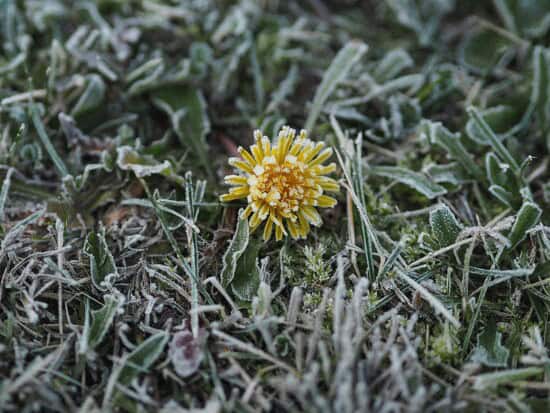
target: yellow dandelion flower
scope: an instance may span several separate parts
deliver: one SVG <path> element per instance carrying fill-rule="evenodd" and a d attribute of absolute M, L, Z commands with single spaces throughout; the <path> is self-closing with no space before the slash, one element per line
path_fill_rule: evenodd
<path fill-rule="evenodd" d="M 289 234 L 294 238 L 305 238 L 309 232 L 310 225 L 319 226 L 322 222 L 316 207 L 327 208 L 335 207 L 337 200 L 325 194 L 325 192 L 339 192 L 339 183 L 325 175 L 335 171 L 336 167 L 334 163 L 322 165 L 332 154 L 332 148 L 325 148 L 324 142 L 314 142 L 308 139 L 306 130 L 302 130 L 296 139 L 296 130 L 286 126 L 280 130 L 276 144 L 272 145 L 269 139 L 258 130 L 254 132 L 255 144 L 250 147 L 250 151 L 239 148 L 240 158 L 230 158 L 228 163 L 242 172 L 238 175 L 225 176 L 225 182 L 233 186 L 228 193 L 221 196 L 219 200 L 226 202 L 246 198 L 248 203 L 244 213 L 244 217 L 250 217 L 249 224 L 252 230 L 256 229 L 265 220 L 263 235 L 264 240 L 269 240 L 274 230 L 277 241 Z"/>

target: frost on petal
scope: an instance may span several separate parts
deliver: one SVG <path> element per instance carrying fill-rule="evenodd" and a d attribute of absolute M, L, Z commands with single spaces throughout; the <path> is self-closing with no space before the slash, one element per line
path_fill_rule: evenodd
<path fill-rule="evenodd" d="M 337 199 L 324 195 L 324 191 L 336 193 L 340 190 L 337 181 L 324 175 L 335 171 L 336 167 L 334 163 L 327 165 L 322 164 L 332 155 L 332 148 L 325 148 L 325 142 L 314 142 L 306 139 L 307 133 L 302 131 L 297 139 L 295 130 L 285 125 L 279 132 L 277 141 L 272 145 L 267 137 L 261 137 L 261 132 L 255 132 L 256 144 L 251 146 L 252 155 L 243 148 L 239 148 L 242 159 L 232 157 L 228 163 L 244 172 L 244 176 L 231 175 L 225 181 L 234 187 L 219 198 L 224 202 L 247 197 L 248 206 L 249 226 L 253 231 L 265 221 L 263 237 L 266 241 L 270 239 L 275 228 L 275 238 L 279 240 L 287 234 L 286 227 L 294 239 L 306 237 L 310 225 L 320 226 L 322 220 L 315 207 L 331 208 L 336 205 Z M 302 220 L 297 223 L 299 216 Z"/>

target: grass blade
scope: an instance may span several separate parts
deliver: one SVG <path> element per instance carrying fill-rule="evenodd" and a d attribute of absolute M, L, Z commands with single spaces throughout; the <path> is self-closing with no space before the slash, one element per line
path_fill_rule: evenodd
<path fill-rule="evenodd" d="M 401 167 L 385 166 L 371 167 L 370 172 L 375 175 L 392 179 L 410 187 L 430 199 L 436 198 L 447 193 L 447 190 L 442 186 L 432 181 L 422 174 Z"/>
<path fill-rule="evenodd" d="M 35 104 L 31 105 L 31 106 L 31 118 L 37 133 L 40 139 L 58 172 L 59 175 L 63 178 L 69 174 L 68 170 L 61 158 L 55 149 L 52 143 L 47 134 Z"/>
<path fill-rule="evenodd" d="M 355 63 L 367 52 L 368 46 L 362 42 L 356 41 L 351 41 L 344 46 L 338 53 L 325 73 L 323 77 L 320 85 L 317 90 L 307 119 L 305 125 L 306 130 L 312 131 L 325 102 L 336 87 L 346 76 Z"/>
<path fill-rule="evenodd" d="M 468 113 L 486 140 L 493 148 L 497 154 L 505 162 L 509 164 L 515 174 L 519 173 L 520 169 L 520 166 L 503 144 L 501 141 L 495 134 L 483 118 L 477 109 L 473 107 L 468 108 Z"/>

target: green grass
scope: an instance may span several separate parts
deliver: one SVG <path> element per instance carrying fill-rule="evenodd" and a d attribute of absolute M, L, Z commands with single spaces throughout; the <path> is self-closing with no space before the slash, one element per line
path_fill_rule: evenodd
<path fill-rule="evenodd" d="M 282 412 L 433 411 L 542 412 L 550 410 L 550 206 L 550 37 L 549 1 L 397 0 L 372 1 L 180 0 L 0 0 L 0 412 L 161 412 L 276 411 Z M 232 172 L 227 162 L 239 146 L 250 146 L 255 128 L 274 139 L 280 127 L 308 128 L 311 138 L 332 145 L 341 189 L 336 208 L 322 211 L 323 226 L 313 229 L 306 240 L 262 241 L 260 231 L 252 232 L 238 214 L 244 203 L 220 204 L 224 176 Z"/>

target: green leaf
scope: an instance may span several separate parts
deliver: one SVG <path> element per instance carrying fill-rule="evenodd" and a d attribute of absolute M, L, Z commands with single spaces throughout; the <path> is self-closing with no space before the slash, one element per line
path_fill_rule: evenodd
<path fill-rule="evenodd" d="M 184 183 L 184 179 L 176 174 L 170 162 L 166 160 L 160 163 L 152 156 L 148 155 L 142 155 L 129 146 L 122 146 L 117 149 L 117 165 L 120 169 L 133 171 L 137 177 L 141 178 L 153 175 L 159 174 L 172 179 L 179 183 Z"/>
<path fill-rule="evenodd" d="M 339 51 L 324 74 L 320 85 L 317 90 L 305 125 L 305 129 L 311 131 L 315 125 L 317 119 L 323 108 L 324 104 L 335 88 L 347 75 L 353 66 L 367 51 L 368 47 L 365 43 L 358 41 L 350 41 Z"/>
<path fill-rule="evenodd" d="M 122 368 L 118 371 L 117 382 L 124 386 L 128 386 L 139 374 L 148 372 L 149 367 L 154 363 L 163 352 L 166 345 L 169 339 L 169 335 L 165 332 L 160 332 L 148 338 L 133 350 L 123 362 Z M 125 397 L 122 393 L 115 391 L 114 400 L 114 404 L 118 406 L 123 406 L 127 410 L 132 404 L 130 400 Z"/>
<path fill-rule="evenodd" d="M 507 105 L 501 105 L 482 110 L 481 115 L 483 119 L 496 134 L 504 134 L 509 133 L 518 127 L 518 122 L 522 121 L 521 114 L 525 109 L 525 105 L 522 104 L 520 109 Z M 468 136 L 477 143 L 483 145 L 488 145 L 490 144 L 481 130 L 473 119 L 469 119 L 466 125 L 465 131 Z M 521 102 L 523 100 L 517 99 Z"/>
<path fill-rule="evenodd" d="M 235 231 L 235 232 L 229 246 L 226 251 L 222 259 L 223 265 L 221 273 L 221 281 L 223 286 L 226 287 L 231 283 L 235 275 L 239 259 L 246 249 L 249 241 L 249 231 L 248 220 L 242 216 L 242 209 L 239 213 L 239 217 Z"/>
<path fill-rule="evenodd" d="M 532 273 L 534 276 L 539 277 L 547 278 L 550 274 L 550 261 L 545 261 L 547 262 L 542 262 L 536 265 L 536 266 Z"/>
<path fill-rule="evenodd" d="M 249 227 L 248 220 L 242 216 L 242 209 L 239 213 L 239 218 L 235 232 L 230 244 L 223 257 L 223 265 L 221 275 L 221 282 L 224 287 L 230 286 L 233 293 L 241 300 L 246 301 L 251 301 L 257 290 L 260 282 L 259 269 L 257 262 L 258 253 L 262 244 L 258 242 L 249 242 Z"/>
<path fill-rule="evenodd" d="M 402 71 L 413 66 L 414 62 L 410 55 L 404 49 L 397 49 L 386 53 L 373 72 L 373 76 L 379 84 L 382 84 L 397 77 Z"/>
<path fill-rule="evenodd" d="M 493 152 L 487 152 L 485 159 L 486 173 L 490 183 L 504 188 L 507 183 L 507 177 L 505 173 L 506 166 L 501 164 L 496 156 Z"/>
<path fill-rule="evenodd" d="M 238 261 L 233 280 L 231 283 L 231 288 L 236 297 L 244 301 L 252 301 L 253 298 L 258 290 L 260 283 L 260 269 L 258 263 L 258 254 L 261 247 L 261 242 L 255 241 L 250 243 Z"/>
<path fill-rule="evenodd" d="M 495 134 L 491 128 L 483 118 L 477 109 L 473 107 L 468 108 L 468 113 L 471 118 L 478 129 L 483 140 L 485 142 L 492 146 L 495 152 L 502 160 L 510 165 L 514 173 L 518 173 L 520 169 L 519 165 L 501 141 Z"/>
<path fill-rule="evenodd" d="M 69 175 L 68 169 L 54 147 L 45 129 L 44 125 L 42 121 L 36 105 L 32 104 L 30 109 L 31 111 L 31 116 L 33 124 L 40 139 L 58 172 L 58 173 L 62 178 Z"/>
<path fill-rule="evenodd" d="M 89 306 L 87 302 L 86 307 L 86 320 L 79 351 L 81 354 L 85 354 L 87 351 L 92 350 L 100 344 L 104 338 L 112 323 L 117 312 L 122 306 L 124 302 L 123 297 L 111 295 L 107 295 L 104 297 L 105 305 L 98 310 L 92 311 L 92 322 L 90 327 L 89 322 Z"/>
<path fill-rule="evenodd" d="M 384 166 L 377 166 L 370 169 L 371 173 L 377 176 L 380 176 L 392 179 L 408 186 L 430 199 L 433 199 L 439 196 L 443 195 L 447 192 L 445 188 L 428 179 L 425 175 L 400 167 Z"/>
<path fill-rule="evenodd" d="M 208 146 L 206 142 L 206 136 L 210 131 L 211 128 L 206 109 L 206 104 L 202 92 L 198 89 L 188 86 L 181 85 L 167 87 L 157 90 L 153 95 L 153 102 L 169 116 L 173 128 L 182 144 L 188 146 L 199 159 L 201 163 L 210 174 L 211 172 L 211 163 L 208 157 Z"/>
<path fill-rule="evenodd" d="M 207 43 L 203 42 L 193 42 L 190 48 L 190 61 L 191 65 L 190 70 L 190 74 L 195 77 L 201 79 L 205 77 L 208 72 L 208 67 L 212 64 L 213 60 L 213 51 L 211 47 Z"/>
<path fill-rule="evenodd" d="M 461 63 L 470 69 L 483 74 L 490 72 L 497 66 L 500 66 L 509 60 L 515 51 L 513 42 L 507 37 L 493 30 L 486 28 L 481 28 L 476 30 L 470 30 L 464 39 L 459 49 L 459 59 Z"/>
<path fill-rule="evenodd" d="M 448 183 L 454 185 L 461 185 L 467 182 L 469 179 L 465 170 L 456 162 L 452 162 L 452 163 L 440 165 L 438 164 L 432 164 L 428 165 L 424 168 L 425 172 L 429 175 L 432 180 L 437 183 Z"/>
<path fill-rule="evenodd" d="M 514 200 L 514 195 L 508 191 L 504 188 L 498 185 L 491 185 L 488 189 L 490 193 L 507 206 L 511 208 L 513 208 L 515 203 Z"/>
<path fill-rule="evenodd" d="M 506 205 L 515 209 L 519 208 L 522 202 L 520 194 L 518 179 L 513 173 L 507 164 L 502 164 L 493 152 L 487 152 L 485 159 L 485 163 L 486 175 L 491 185 L 488 190 L 497 198 Z"/>
<path fill-rule="evenodd" d="M 471 358 L 473 362 L 480 363 L 488 367 L 506 367 L 510 352 L 508 349 L 501 344 L 502 334 L 497 331 L 496 323 L 492 318 L 488 323 L 483 332 L 478 335 L 476 348 L 475 348 Z"/>
<path fill-rule="evenodd" d="M 150 90 L 153 90 L 158 87 L 161 82 L 161 77 L 165 71 L 165 65 L 162 58 L 154 58 L 143 63 L 127 75 L 126 82 L 131 85 L 128 89 L 128 96 L 132 97 Z"/>
<path fill-rule="evenodd" d="M 463 226 L 461 226 L 452 212 L 446 205 L 441 204 L 430 212 L 430 224 L 432 232 L 442 248 L 454 243 L 456 240 Z"/>
<path fill-rule="evenodd" d="M 518 244 L 526 238 L 528 230 L 535 226 L 539 221 L 543 211 L 533 202 L 525 202 L 522 206 L 518 213 L 515 221 L 508 237 L 511 243 L 511 249 L 515 248 Z"/>
<path fill-rule="evenodd" d="M 86 239 L 83 251 L 89 257 L 92 282 L 96 288 L 103 291 L 107 289 L 102 283 L 104 282 L 107 277 L 111 275 L 118 276 L 118 271 L 113 257 L 109 249 L 103 234 L 94 232 L 91 232 Z"/>
<path fill-rule="evenodd" d="M 538 46 L 534 48 L 533 57 L 533 68 L 534 72 L 530 107 L 537 115 L 541 124 L 544 128 L 548 128 L 550 119 L 550 50 Z"/>
<path fill-rule="evenodd" d="M 88 76 L 86 86 L 81 96 L 70 113 L 72 117 L 77 117 L 98 108 L 103 102 L 105 96 L 106 86 L 102 78 L 96 74 L 92 74 Z"/>
<path fill-rule="evenodd" d="M 392 9 L 399 23 L 415 32 L 418 38 L 419 43 L 423 46 L 431 44 L 440 24 L 442 18 L 454 8 L 454 0 L 421 1 L 411 0 L 386 0 L 386 4 Z"/>
<path fill-rule="evenodd" d="M 499 139 L 512 135 L 520 131 L 525 129 L 529 126 L 531 118 L 536 115 L 542 127 L 547 128 L 550 115 L 550 101 L 549 97 L 550 93 L 550 54 L 548 50 L 538 46 L 534 48 L 532 60 L 533 70 L 533 78 L 531 84 L 531 91 L 529 97 L 522 97 L 522 92 L 515 95 L 513 100 L 504 105 L 500 105 L 483 110 L 481 113 L 482 118 Z M 490 144 L 483 132 L 472 118 L 467 122 L 466 129 L 468 136 L 480 144 Z"/>
<path fill-rule="evenodd" d="M 544 36 L 550 27 L 550 1 L 546 0 L 495 0 L 496 7 L 505 23 L 509 29 L 522 36 L 533 38 Z"/>
<path fill-rule="evenodd" d="M 162 353 L 169 339 L 169 335 L 165 332 L 160 332 L 148 338 L 135 348 L 126 359 L 122 368 L 118 376 L 118 382 L 123 385 L 128 385 L 133 379 L 137 377 L 140 372 L 146 372 Z"/>
<path fill-rule="evenodd" d="M 481 168 L 476 164 L 472 155 L 464 147 L 460 139 L 460 134 L 453 134 L 440 123 L 436 122 L 424 121 L 421 126 L 421 127 L 431 143 L 438 145 L 447 151 L 449 157 L 459 163 L 464 169 L 468 173 L 479 180 L 483 179 L 483 174 Z"/>
<path fill-rule="evenodd" d="M 490 129 L 495 132 L 496 136 L 499 140 L 525 129 L 529 126 L 531 118 L 536 115 L 540 123 L 540 127 L 547 128 L 550 115 L 550 101 L 549 97 L 550 93 L 550 54 L 548 50 L 539 46 L 534 48 L 532 61 L 533 69 L 533 78 L 531 84 L 531 92 L 527 101 L 527 95 L 524 99 L 521 92 L 514 96 L 514 100 L 505 105 L 500 105 L 486 109 L 481 112 L 482 119 L 486 122 Z M 466 125 L 466 131 L 468 136 L 480 144 L 491 144 L 482 128 L 471 118 Z"/>

